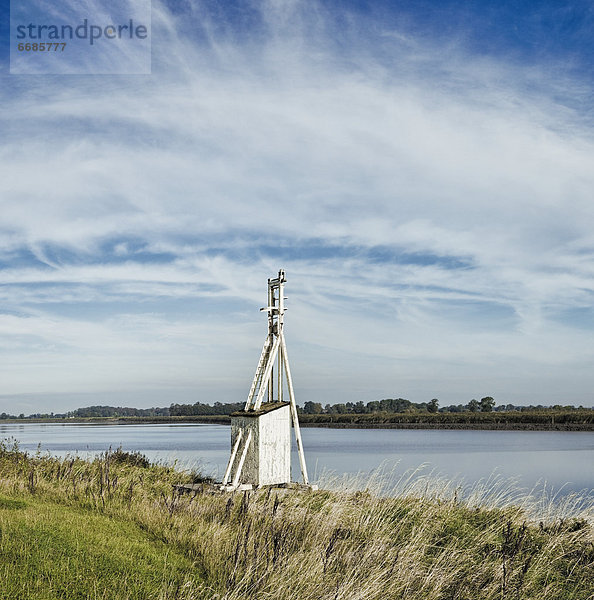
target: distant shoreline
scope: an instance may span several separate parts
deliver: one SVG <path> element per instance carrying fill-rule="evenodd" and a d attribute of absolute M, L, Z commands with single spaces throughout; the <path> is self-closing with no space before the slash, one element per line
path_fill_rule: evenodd
<path fill-rule="evenodd" d="M 498 430 L 521 431 L 557 431 L 594 432 L 594 423 L 587 419 L 581 422 L 565 422 L 561 419 L 552 419 L 547 422 L 529 421 L 521 422 L 505 419 L 495 420 L 482 420 L 475 422 L 456 421 L 451 419 L 447 421 L 421 420 L 417 417 L 414 422 L 405 419 L 394 421 L 387 420 L 374 422 L 370 419 L 356 419 L 366 415 L 355 415 L 350 419 L 343 415 L 338 416 L 322 415 L 322 420 L 318 414 L 314 420 L 311 415 L 300 415 L 300 425 L 305 428 L 309 427 L 339 429 L 405 429 L 428 430 Z M 0 425 L 5 424 L 19 425 L 36 424 L 120 425 L 167 424 L 209 424 L 230 425 L 230 417 L 226 415 L 206 415 L 202 416 L 148 417 L 102 417 L 67 419 L 40 418 L 36 419 L 2 419 Z"/>
<path fill-rule="evenodd" d="M 430 430 L 498 430 L 521 431 L 571 431 L 594 432 L 594 424 L 576 424 L 572 423 L 560 424 L 518 423 L 449 423 L 445 424 L 441 423 L 370 423 L 366 424 L 356 423 L 301 423 L 301 427 L 322 427 L 336 429 L 407 429 Z"/>

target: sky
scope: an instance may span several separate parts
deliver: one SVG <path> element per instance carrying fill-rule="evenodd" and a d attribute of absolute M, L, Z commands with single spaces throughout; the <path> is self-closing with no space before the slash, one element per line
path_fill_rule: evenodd
<path fill-rule="evenodd" d="M 0 413 L 61 412 L 87 405 L 166 406 L 173 402 L 245 401 L 266 333 L 266 281 L 282 268 L 287 275 L 285 331 L 297 402 L 354 402 L 401 396 L 417 403 L 438 398 L 442 406 L 492 395 L 497 403 L 594 405 L 594 9 L 589 1 L 487 0 L 352 1 L 276 0 L 153 2 L 151 20 L 152 74 L 100 75 L 10 74 L 8 4 L 2 0 L 0 40 Z"/>

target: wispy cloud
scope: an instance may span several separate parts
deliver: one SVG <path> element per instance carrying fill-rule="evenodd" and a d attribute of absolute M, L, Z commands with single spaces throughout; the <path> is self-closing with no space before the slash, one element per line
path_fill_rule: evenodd
<path fill-rule="evenodd" d="M 263 301 L 265 280 L 282 266 L 288 270 L 290 302 L 287 328 L 300 385 L 310 400 L 337 401 L 400 395 L 416 400 L 465 401 L 484 392 L 511 402 L 562 401 L 591 404 L 592 319 L 594 144 L 590 107 L 574 101 L 590 92 L 588 84 L 560 68 L 471 53 L 462 33 L 435 42 L 413 30 L 389 28 L 374 18 L 315 3 L 277 1 L 246 5 L 241 14 L 194 2 L 175 12 L 156 2 L 153 8 L 153 76 L 120 77 L 4 77 L 1 89 L 0 194 L 1 334 L 5 394 L 126 391 L 138 401 L 140 390 L 182 386 L 188 400 L 229 400 L 246 392 L 265 326 L 256 311 Z"/>

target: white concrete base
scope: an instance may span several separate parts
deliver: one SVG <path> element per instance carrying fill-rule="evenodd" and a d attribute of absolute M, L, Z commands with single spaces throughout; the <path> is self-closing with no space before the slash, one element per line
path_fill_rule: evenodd
<path fill-rule="evenodd" d="M 229 480 L 241 484 L 251 484 L 256 487 L 283 484 L 291 481 L 291 424 L 290 405 L 286 403 L 266 403 L 257 411 L 243 411 L 231 414 L 231 449 L 235 447 L 238 437 L 240 441 L 236 456 L 233 462 Z M 235 474 L 240 471 L 239 481 Z"/>

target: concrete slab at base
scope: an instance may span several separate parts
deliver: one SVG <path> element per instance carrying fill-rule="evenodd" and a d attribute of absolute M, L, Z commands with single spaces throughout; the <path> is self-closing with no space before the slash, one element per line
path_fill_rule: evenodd
<path fill-rule="evenodd" d="M 263 491 L 270 489 L 284 492 L 297 491 L 316 491 L 319 489 L 318 485 L 312 484 L 305 484 L 293 482 L 286 484 L 263 486 L 255 488 L 249 484 L 244 484 L 234 487 L 231 485 L 225 485 L 218 483 L 182 484 L 173 486 L 175 492 L 179 494 L 193 493 L 196 494 L 212 494 L 228 492 L 255 491 Z"/>
<path fill-rule="evenodd" d="M 236 487 L 232 485 L 224 485 L 220 484 L 220 490 L 223 491 L 229 492 L 236 491 L 249 491 L 253 489 L 253 486 L 250 484 L 241 484 Z"/>

